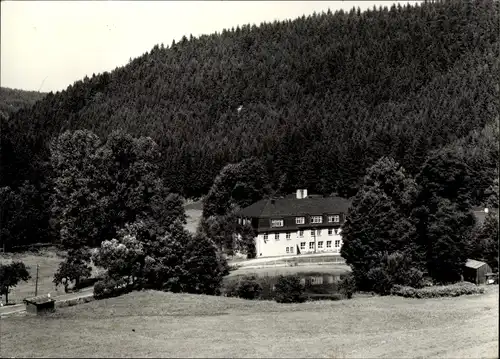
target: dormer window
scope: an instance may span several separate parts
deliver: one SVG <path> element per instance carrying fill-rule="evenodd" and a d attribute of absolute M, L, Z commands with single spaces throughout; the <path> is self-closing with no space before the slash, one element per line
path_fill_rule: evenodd
<path fill-rule="evenodd" d="M 319 224 L 322 223 L 322 216 L 311 216 L 311 223 L 315 224 Z"/>
<path fill-rule="evenodd" d="M 271 227 L 275 228 L 276 227 L 283 227 L 284 223 L 283 219 L 272 219 L 271 222 Z"/>
<path fill-rule="evenodd" d="M 332 215 L 328 216 L 328 222 L 331 223 L 339 223 L 340 221 L 340 216 L 338 215 Z"/>
<path fill-rule="evenodd" d="M 297 217 L 295 218 L 296 224 L 300 225 L 301 224 L 305 224 L 305 217 Z"/>

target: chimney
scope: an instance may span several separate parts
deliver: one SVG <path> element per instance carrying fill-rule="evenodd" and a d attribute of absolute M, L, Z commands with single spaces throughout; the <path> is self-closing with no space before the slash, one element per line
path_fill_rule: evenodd
<path fill-rule="evenodd" d="M 302 199 L 307 198 L 307 189 L 298 189 L 296 192 L 296 198 L 298 199 Z"/>

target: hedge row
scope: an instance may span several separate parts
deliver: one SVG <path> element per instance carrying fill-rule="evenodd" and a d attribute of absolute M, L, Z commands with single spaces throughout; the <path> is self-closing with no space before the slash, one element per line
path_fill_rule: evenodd
<path fill-rule="evenodd" d="M 115 297 L 127 293 L 131 291 L 131 286 L 129 286 L 125 279 L 117 280 L 107 277 L 97 282 L 94 286 L 94 299 L 101 299 Z"/>
<path fill-rule="evenodd" d="M 392 288 L 391 293 L 393 295 L 409 298 L 425 298 L 448 297 L 456 297 L 466 295 L 480 294 L 484 293 L 484 288 L 479 287 L 472 283 L 466 282 L 463 282 L 445 286 L 433 286 L 416 289 L 411 287 L 396 285 Z"/>

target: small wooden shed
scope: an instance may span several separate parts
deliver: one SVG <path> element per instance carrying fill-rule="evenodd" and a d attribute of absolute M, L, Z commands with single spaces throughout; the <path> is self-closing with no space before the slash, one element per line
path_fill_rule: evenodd
<path fill-rule="evenodd" d="M 467 259 L 464 270 L 463 275 L 465 281 L 471 282 L 477 284 L 485 284 L 487 280 L 487 274 L 492 273 L 492 269 L 487 263 L 480 261 L 472 259 Z"/>
<path fill-rule="evenodd" d="M 23 300 L 25 301 L 26 307 L 27 312 L 38 315 L 42 315 L 46 313 L 53 312 L 55 311 L 55 300 L 48 295 L 42 295 L 44 296 L 39 296 Z"/>

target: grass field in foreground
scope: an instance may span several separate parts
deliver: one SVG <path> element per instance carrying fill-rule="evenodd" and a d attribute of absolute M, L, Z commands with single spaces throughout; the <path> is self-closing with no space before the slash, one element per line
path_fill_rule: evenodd
<path fill-rule="evenodd" d="M 119 297 L 61 309 L 50 317 L 11 317 L 3 319 L 0 328 L 2 342 L 0 353 L 2 357 L 59 357 L 63 356 L 84 357 L 254 357 L 375 358 L 432 357 L 465 358 L 498 357 L 498 286 L 490 286 L 485 295 L 423 300 L 388 297 L 355 298 L 351 300 L 283 305 L 267 301 L 246 301 L 241 299 L 155 292 L 138 292 Z"/>
<path fill-rule="evenodd" d="M 346 265 L 332 264 L 327 264 L 323 265 L 309 265 L 289 266 L 275 267 L 253 268 L 248 268 L 242 267 L 236 270 L 230 272 L 229 276 L 232 277 L 232 276 L 247 275 L 254 274 L 258 276 L 274 276 L 292 274 L 302 273 L 307 272 L 315 272 L 327 274 L 332 274 L 337 275 L 344 274 L 350 271 L 350 267 Z"/>

